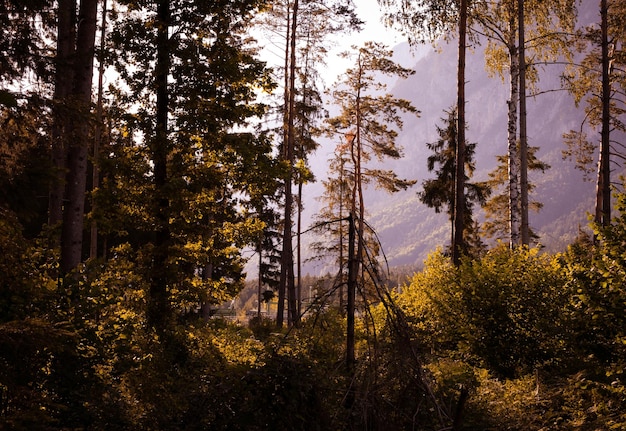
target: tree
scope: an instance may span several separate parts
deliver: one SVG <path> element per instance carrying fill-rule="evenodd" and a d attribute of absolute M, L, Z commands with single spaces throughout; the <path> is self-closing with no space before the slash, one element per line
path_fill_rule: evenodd
<path fill-rule="evenodd" d="M 256 218 L 247 218 L 244 208 L 258 204 L 249 200 L 246 191 L 254 188 L 253 182 L 268 182 L 266 175 L 254 178 L 248 166 L 255 158 L 268 155 L 267 140 L 251 131 L 250 118 L 264 115 L 265 107 L 255 102 L 257 89 L 270 92 L 272 85 L 263 63 L 255 58 L 255 52 L 244 37 L 244 31 L 258 3 L 253 1 L 199 2 L 163 1 L 157 4 L 139 5 L 131 1 L 124 5 L 127 11 L 110 34 L 115 51 L 115 65 L 125 86 L 117 92 L 117 100 L 125 104 L 119 134 L 123 137 L 133 131 L 120 150 L 134 153 L 133 169 L 144 174 L 128 180 L 138 182 L 144 194 L 138 201 L 122 208 L 125 217 L 134 216 L 116 229 L 123 231 L 130 223 L 137 234 L 134 246 L 143 258 L 151 280 L 148 298 L 149 324 L 160 332 L 167 331 L 176 316 L 192 312 L 200 304 L 221 302 L 237 292 L 242 284 L 243 259 L 240 251 L 245 245 L 255 243 L 264 225 Z M 121 177 L 118 187 L 126 187 Z"/>
<path fill-rule="evenodd" d="M 327 179 L 322 181 L 324 191 L 320 199 L 323 208 L 315 215 L 315 231 L 320 233 L 319 239 L 312 243 L 311 247 L 319 258 L 326 262 L 329 256 L 335 257 L 332 262 L 337 269 L 337 274 L 333 285 L 337 290 L 339 308 L 343 313 L 345 304 L 345 286 L 347 282 L 347 269 L 348 245 L 347 241 L 348 223 L 348 215 L 351 205 L 350 192 L 353 188 L 353 175 L 348 171 L 351 161 L 349 152 L 350 148 L 349 136 L 344 142 L 340 142 L 336 147 L 332 157 L 329 161 L 329 170 Z"/>
<path fill-rule="evenodd" d="M 572 30 L 576 4 L 572 1 L 534 2 L 514 0 L 505 0 L 493 3 L 480 3 L 473 12 L 473 21 L 481 28 L 474 30 L 488 38 L 486 61 L 488 69 L 501 75 L 508 69 L 510 89 L 508 128 L 509 201 L 510 246 L 528 244 L 528 214 L 527 163 L 528 155 L 526 131 L 526 75 L 530 77 L 530 82 L 534 84 L 537 79 L 537 65 L 555 60 L 566 51 L 567 39 L 562 34 Z M 529 65 L 526 60 L 526 44 L 533 60 Z M 520 145 L 518 145 L 518 116 L 520 122 L 519 133 Z"/>
<path fill-rule="evenodd" d="M 626 14 L 626 4 L 622 1 L 600 1 L 600 23 L 581 29 L 572 43 L 572 48 L 584 54 L 579 64 L 572 63 L 564 75 L 565 88 L 572 94 L 577 105 L 584 101 L 585 107 L 585 119 L 579 130 L 573 130 L 563 135 L 568 148 L 564 153 L 565 157 L 575 158 L 578 168 L 588 173 L 589 167 L 596 158 L 594 154 L 597 150 L 596 197 L 594 220 L 599 224 L 609 225 L 611 218 L 611 166 L 623 157 L 619 144 L 611 138 L 611 133 L 626 130 L 620 118 L 624 112 L 622 105 L 625 82 L 622 67 L 624 60 L 623 44 L 624 40 L 623 25 Z M 599 127 L 600 141 L 599 148 L 588 136 L 587 128 L 596 131 Z"/>
<path fill-rule="evenodd" d="M 507 165 L 508 155 L 498 156 L 498 166 L 489 174 L 488 187 L 495 192 L 483 205 L 485 212 L 486 221 L 482 224 L 487 237 L 500 239 L 504 241 L 509 237 L 510 227 L 510 220 L 509 211 L 510 205 L 508 189 L 504 188 L 508 181 L 508 174 Z M 540 147 L 528 147 L 528 171 L 539 171 L 543 172 L 551 167 L 547 164 L 539 160 L 535 155 Z M 530 201 L 529 208 L 537 212 L 542 208 L 542 203 L 538 201 Z M 531 242 L 538 239 L 532 230 L 532 226 L 528 228 Z M 531 182 L 526 186 L 531 194 L 535 187 Z"/>
<path fill-rule="evenodd" d="M 354 297 L 359 269 L 365 258 L 365 218 L 364 185 L 370 182 L 390 193 L 405 189 L 414 184 L 414 181 L 399 178 L 393 171 L 367 167 L 367 162 L 375 157 L 381 162 L 386 158 L 396 159 L 401 157 L 401 150 L 396 144 L 397 129 L 402 127 L 401 113 L 418 115 L 416 108 L 407 100 L 395 98 L 389 94 L 376 94 L 386 89 L 385 85 L 378 82 L 376 73 L 405 78 L 414 72 L 397 64 L 390 60 L 391 52 L 382 45 L 374 42 L 367 42 L 360 48 L 353 47 L 355 51 L 351 56 L 354 61 L 354 67 L 347 70 L 341 82 L 337 83 L 332 94 L 334 101 L 340 108 L 340 114 L 327 120 L 328 127 L 326 134 L 346 140 L 350 154 L 350 167 L 345 167 L 351 176 L 350 205 L 347 211 L 349 221 L 348 252 L 348 298 L 347 307 L 348 321 L 347 364 L 350 369 L 354 360 Z M 350 53 L 344 54 L 350 58 Z"/>
<path fill-rule="evenodd" d="M 455 205 L 456 199 L 454 178 L 456 174 L 457 132 L 457 120 L 456 109 L 452 108 L 447 112 L 448 116 L 442 119 L 445 125 L 444 127 L 436 126 L 440 138 L 437 142 L 427 143 L 427 147 L 434 153 L 427 160 L 427 167 L 430 173 L 438 166 L 435 172 L 436 178 L 423 181 L 423 191 L 417 193 L 423 203 L 432 208 L 439 213 L 444 205 L 451 221 L 451 249 L 453 242 Z M 466 208 L 463 212 L 465 216 L 464 227 L 468 234 L 475 226 L 472 218 L 473 203 L 477 203 L 482 206 L 491 192 L 486 183 L 471 183 L 467 181 L 472 177 L 475 166 L 473 159 L 476 143 L 465 145 L 465 160 L 466 166 L 464 170 L 466 174 L 465 183 L 466 195 L 464 200 Z M 464 243 L 463 250 L 468 250 L 468 246 Z"/>
<path fill-rule="evenodd" d="M 49 225 L 55 225 L 62 220 L 61 235 L 61 274 L 65 275 L 75 268 L 82 260 L 82 249 L 84 214 L 90 126 L 91 94 L 96 26 L 97 0 L 82 0 L 78 9 L 75 1 L 61 1 L 58 6 L 57 44 L 56 48 L 53 103 L 54 123 L 51 132 L 52 160 L 56 173 L 56 178 L 51 183 L 49 205 Z M 45 25 L 40 31 L 45 31 Z"/>
<path fill-rule="evenodd" d="M 463 212 L 466 207 L 464 203 L 465 195 L 465 175 L 463 171 L 465 167 L 465 131 L 466 127 L 465 112 L 465 62 L 468 31 L 468 20 L 472 15 L 470 10 L 474 3 L 463 0 L 459 2 L 447 0 L 422 0 L 408 4 L 394 0 L 379 0 L 379 3 L 387 8 L 385 15 L 386 23 L 397 26 L 408 35 L 409 43 L 423 42 L 427 40 L 434 40 L 442 35 L 447 36 L 454 27 L 458 32 L 457 96 L 458 143 L 456 157 L 455 193 L 457 205 L 455 207 L 452 258 L 455 264 L 459 265 L 464 243 L 463 237 L 465 216 Z"/>
<path fill-rule="evenodd" d="M 286 176 L 284 180 L 284 215 L 281 262 L 281 278 L 278 290 L 277 326 L 282 326 L 286 298 L 289 324 L 298 324 L 299 320 L 294 270 L 293 235 L 293 227 L 294 199 L 292 186 L 303 178 L 296 171 L 296 163 L 301 159 L 306 166 L 307 155 L 317 147 L 311 133 L 315 118 L 322 109 L 321 97 L 316 87 L 317 67 L 325 61 L 327 39 L 334 34 L 352 30 L 359 27 L 361 23 L 355 16 L 353 4 L 344 0 L 332 1 L 313 1 L 301 2 L 297 1 L 272 4 L 269 19 L 262 25 L 283 36 L 281 43 L 284 43 L 284 83 L 282 117 L 282 141 L 280 145 L 283 162 L 287 165 Z M 301 211 L 299 202 L 297 210 Z M 301 256 L 298 252 L 298 263 Z M 300 196 L 298 202 L 302 201 Z"/>
<path fill-rule="evenodd" d="M 56 27 L 55 18 L 55 11 L 52 1 L 44 0 L 23 1 L 19 0 L 5 0 L 0 5 L 0 106 L 15 106 L 19 100 L 41 92 L 41 86 L 32 94 L 28 86 L 24 85 L 30 77 L 47 84 L 44 88 L 48 93 L 51 84 L 53 72 L 48 50 L 54 38 L 53 33 Z"/>

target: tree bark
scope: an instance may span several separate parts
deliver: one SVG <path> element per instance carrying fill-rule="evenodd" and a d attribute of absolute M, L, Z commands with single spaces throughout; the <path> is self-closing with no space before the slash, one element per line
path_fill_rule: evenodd
<path fill-rule="evenodd" d="M 101 58 L 99 59 L 97 100 L 96 109 L 96 127 L 94 139 L 94 145 L 92 155 L 93 159 L 92 166 L 92 189 L 95 190 L 99 185 L 100 176 L 99 167 L 99 153 L 104 129 L 103 118 L 103 90 L 104 62 L 102 57 L 105 47 L 106 26 L 107 0 L 103 0 L 102 5 L 100 44 Z M 90 234 L 90 258 L 94 259 L 97 258 L 98 242 L 98 227 L 96 221 L 92 219 Z M 94 211 L 96 204 L 92 198 L 91 205 L 91 210 Z"/>
<path fill-rule="evenodd" d="M 289 79 L 287 115 L 287 143 L 284 158 L 288 165 L 288 171 L 285 183 L 285 215 L 283 239 L 283 247 L 281 259 L 281 276 L 280 281 L 281 289 L 286 290 L 288 305 L 288 324 L 298 326 L 300 317 L 297 313 L 297 306 L 295 286 L 292 229 L 293 192 L 292 187 L 295 138 L 294 124 L 295 118 L 295 83 L 296 61 L 296 37 L 298 6 L 298 0 L 295 0 L 292 13 L 290 36 L 289 63 Z M 282 312 L 277 318 L 277 325 L 282 327 Z M 281 305 L 280 290 L 279 292 L 279 310 Z"/>
<path fill-rule="evenodd" d="M 78 20 L 74 77 L 73 101 L 78 112 L 70 118 L 70 129 L 67 135 L 71 140 L 68 150 L 66 188 L 66 202 L 63 213 L 63 222 L 61 238 L 61 272 L 66 274 L 75 268 L 81 262 L 84 224 L 84 213 L 86 193 L 89 138 L 89 119 L 92 91 L 93 69 L 95 49 L 96 20 L 97 12 L 97 0 L 81 0 Z"/>
<path fill-rule="evenodd" d="M 607 226 L 610 224 L 611 211 L 610 186 L 610 100 L 611 96 L 610 69 L 610 60 L 608 33 L 608 4 L 607 0 L 600 0 L 601 23 L 602 87 L 602 92 L 601 96 L 602 108 L 601 145 L 598 166 L 598 174 L 595 222 L 600 225 Z"/>
<path fill-rule="evenodd" d="M 509 217 L 510 239 L 510 248 L 520 245 L 520 209 L 519 186 L 519 177 L 520 163 L 517 139 L 517 110 L 519 99 L 519 52 L 516 45 L 515 37 L 515 17 L 511 13 L 510 24 L 509 54 L 510 60 L 510 99 L 508 102 L 508 166 L 509 188 Z"/>
<path fill-rule="evenodd" d="M 277 327 L 282 328 L 284 321 L 284 315 L 285 299 L 287 290 L 288 268 L 287 254 L 290 253 L 286 244 L 286 238 L 291 238 L 291 208 L 292 204 L 291 193 L 291 173 L 289 170 L 288 177 L 284 181 L 285 194 L 284 213 L 283 240 L 280 262 L 281 266 L 278 289 L 278 297 L 276 321 Z M 290 42 L 292 37 L 291 32 L 291 14 L 289 10 L 289 3 L 287 3 L 287 16 L 285 46 L 284 71 L 285 71 L 284 82 L 283 138 L 283 147 L 281 153 L 282 160 L 287 162 L 288 158 L 289 122 L 290 78 L 290 54 L 291 46 Z"/>
<path fill-rule="evenodd" d="M 65 193 L 65 184 L 67 149 L 68 140 L 66 134 L 69 129 L 67 112 L 69 105 L 68 99 L 72 90 L 73 82 L 73 72 L 72 63 L 75 51 L 76 26 L 76 0 L 59 0 L 58 5 L 57 38 L 57 46 L 55 62 L 55 85 L 54 96 L 55 114 L 52 135 L 52 143 L 51 154 L 52 164 L 55 170 L 55 174 L 50 187 L 48 209 L 48 226 L 54 226 L 62 221 L 63 213 L 63 201 Z"/>
<path fill-rule="evenodd" d="M 526 121 L 527 117 L 526 98 L 526 68 L 525 51 L 524 0 L 518 0 L 518 11 L 519 65 L 519 104 L 520 108 L 519 133 L 520 144 L 519 148 L 520 154 L 520 198 L 521 220 L 521 244 L 528 246 L 530 242 L 529 212 L 528 193 L 528 157 L 527 126 Z"/>
<path fill-rule="evenodd" d="M 347 311 L 346 356 L 346 368 L 350 373 L 353 370 L 355 361 L 355 310 L 356 292 L 358 265 L 358 260 L 356 255 L 355 244 L 356 239 L 355 228 L 355 214 L 352 210 L 348 217 L 348 269 L 347 292 Z"/>
<path fill-rule="evenodd" d="M 453 236 L 452 255 L 453 263 L 458 266 L 464 249 L 465 197 L 465 154 L 466 150 L 465 129 L 465 72 L 466 50 L 467 10 L 467 0 L 461 0 L 460 6 L 459 25 L 458 58 L 457 81 L 457 119 L 458 123 L 457 130 L 457 149 L 455 157 L 456 168 L 455 177 L 454 233 Z"/>

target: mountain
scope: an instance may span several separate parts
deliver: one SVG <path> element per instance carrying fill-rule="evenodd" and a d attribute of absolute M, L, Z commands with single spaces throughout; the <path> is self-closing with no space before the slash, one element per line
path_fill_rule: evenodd
<path fill-rule="evenodd" d="M 452 106 L 456 99 L 456 72 L 457 54 L 456 43 L 443 45 L 418 61 L 414 67 L 416 74 L 406 80 L 397 82 L 391 91 L 397 96 L 411 100 L 422 112 L 420 120 L 407 122 L 398 139 L 405 150 L 405 157 L 392 166 L 402 176 L 419 180 L 415 189 L 384 199 L 378 194 L 369 207 L 371 224 L 376 228 L 391 265 L 402 264 L 419 265 L 428 253 L 437 247 L 449 244 L 450 230 L 447 217 L 435 217 L 432 210 L 419 203 L 416 194 L 425 178 L 429 177 L 425 162 L 430 153 L 424 145 L 437 139 L 436 125 L 441 125 L 445 110 Z M 539 235 L 541 244 L 549 250 L 560 250 L 574 239 L 580 227 L 588 224 L 586 212 L 593 210 L 594 183 L 586 180 L 571 162 L 562 160 L 563 133 L 579 128 L 584 116 L 582 109 L 576 107 L 571 97 L 565 91 L 551 91 L 559 88 L 559 69 L 555 66 L 549 66 L 542 72 L 539 87 L 545 92 L 528 100 L 528 127 L 529 145 L 541 147 L 537 156 L 552 167 L 544 174 L 529 172 L 529 178 L 537 187 L 531 198 L 543 203 L 545 207 L 537 214 L 530 213 L 530 224 Z M 467 140 L 476 143 L 476 172 L 474 180 L 483 180 L 496 166 L 496 156 L 507 153 L 507 105 L 509 86 L 500 77 L 490 77 L 484 67 L 484 48 L 476 45 L 467 59 Z"/>
<path fill-rule="evenodd" d="M 424 179 L 430 176 L 425 164 L 430 153 L 425 144 L 437 140 L 436 126 L 443 124 L 441 119 L 456 100 L 457 43 L 439 43 L 436 47 L 421 48 L 418 58 L 413 61 L 414 76 L 395 82 L 387 88 L 396 96 L 410 100 L 422 113 L 419 119 L 407 118 L 397 140 L 404 148 L 404 158 L 385 164 L 404 178 L 416 179 L 418 183 L 412 189 L 392 195 L 369 189 L 364 202 L 368 211 L 368 222 L 377 232 L 389 266 L 401 265 L 420 266 L 429 252 L 449 244 L 450 224 L 446 214 L 440 214 L 420 203 L 417 194 Z M 541 72 L 538 86 L 542 93 L 528 100 L 528 127 L 529 145 L 541 147 L 537 156 L 552 167 L 543 174 L 530 171 L 528 180 L 537 185 L 531 199 L 541 201 L 544 206 L 540 213 L 530 213 L 530 225 L 539 236 L 542 246 L 551 251 L 562 250 L 574 240 L 580 229 L 588 226 L 588 212 L 592 211 L 595 192 L 595 182 L 586 180 L 571 161 L 562 160 L 563 133 L 580 128 L 584 115 L 583 109 L 576 107 L 570 95 L 564 91 L 552 91 L 560 88 L 559 76 L 561 71 L 557 66 L 547 66 Z M 468 52 L 466 84 L 468 141 L 477 143 L 475 157 L 477 169 L 473 180 L 483 180 L 496 167 L 496 156 L 507 153 L 507 104 L 509 85 L 499 77 L 489 76 L 485 69 L 484 46 L 475 46 Z M 318 179 L 325 176 L 326 159 L 333 149 L 333 143 L 326 143 L 318 153 L 318 160 L 313 162 Z M 405 43 L 394 49 L 396 61 L 404 65 L 411 63 L 411 54 Z M 306 265 L 305 272 L 316 274 L 336 271 L 331 266 L 319 263 Z M 320 202 L 309 198 L 306 203 L 305 219 L 317 211 Z M 318 196 L 322 193 L 319 182 L 306 189 L 307 196 Z M 481 219 L 481 209 L 476 209 L 476 216 Z M 304 235 L 304 244 L 310 240 Z"/>

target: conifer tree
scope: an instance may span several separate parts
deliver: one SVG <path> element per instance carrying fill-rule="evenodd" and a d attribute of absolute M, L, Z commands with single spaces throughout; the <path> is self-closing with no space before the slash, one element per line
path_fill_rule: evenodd
<path fill-rule="evenodd" d="M 599 23 L 580 29 L 571 44 L 571 49 L 584 55 L 579 63 L 571 63 L 563 77 L 565 87 L 574 97 L 576 104 L 584 103 L 585 119 L 578 130 L 572 130 L 563 135 L 567 148 L 564 152 L 564 156 L 575 160 L 578 168 L 588 174 L 596 168 L 596 197 L 594 219 L 595 223 L 606 226 L 611 221 L 611 171 L 616 163 L 623 159 L 623 150 L 611 136 L 612 132 L 622 132 L 626 131 L 622 117 L 625 111 L 623 107 L 623 96 L 626 85 L 626 76 L 623 71 L 624 59 L 624 24 L 626 17 L 626 2 L 619 0 L 610 1 L 600 0 L 599 7 Z M 590 131 L 598 131 L 600 136 L 599 145 L 588 135 Z"/>
<path fill-rule="evenodd" d="M 348 145 L 350 160 L 349 166 L 344 167 L 351 177 L 349 182 L 353 188 L 349 192 L 349 207 L 346 212 L 348 220 L 348 251 L 347 312 L 348 319 L 347 338 L 347 362 L 348 368 L 352 367 L 354 360 L 354 319 L 356 283 L 366 255 L 365 244 L 366 235 L 364 186 L 370 182 L 391 194 L 409 187 L 416 182 L 399 178 L 395 172 L 378 168 L 369 164 L 373 157 L 381 162 L 387 158 L 398 159 L 403 154 L 394 140 L 403 123 L 399 113 L 418 115 L 418 111 L 409 101 L 396 98 L 389 94 L 385 94 L 386 86 L 378 81 L 376 73 L 405 78 L 414 72 L 395 63 L 390 59 L 392 53 L 382 45 L 374 42 L 366 42 L 361 48 L 353 47 L 354 52 L 344 54 L 353 60 L 354 66 L 348 69 L 332 93 L 334 101 L 340 108 L 340 114 L 327 120 L 327 134 L 332 137 L 337 137 Z"/>
<path fill-rule="evenodd" d="M 432 208 L 438 213 L 445 207 L 451 223 L 451 236 L 454 231 L 454 219 L 456 199 L 454 178 L 456 174 L 457 130 L 456 110 L 453 108 L 447 111 L 448 117 L 441 120 L 445 123 L 443 127 L 437 126 L 437 130 L 440 138 L 435 143 L 427 143 L 428 148 L 434 153 L 427 158 L 427 165 L 429 172 L 435 171 L 436 178 L 428 179 L 423 182 L 423 191 L 417 193 L 423 203 Z M 475 226 L 473 219 L 473 203 L 483 205 L 491 192 L 486 183 L 470 183 L 469 180 L 472 176 L 475 168 L 473 157 L 476 146 L 475 142 L 466 144 L 465 161 L 466 166 L 464 170 L 466 174 L 465 183 L 466 194 L 464 202 L 466 207 L 463 212 L 465 216 L 464 227 L 468 234 Z M 467 250 L 468 246 L 464 244 L 462 249 Z M 450 247 L 454 244 L 452 235 Z"/>
<path fill-rule="evenodd" d="M 263 191 L 273 171 L 261 174 L 250 169 L 261 158 L 272 157 L 265 136 L 253 132 L 248 120 L 264 115 L 265 107 L 257 103 L 255 91 L 268 91 L 273 87 L 263 63 L 255 58 L 255 52 L 245 39 L 244 32 L 259 3 L 247 0 L 215 2 L 162 0 L 156 4 L 123 3 L 124 12 L 111 33 L 117 69 L 124 84 L 118 91 L 118 100 L 125 103 L 119 134 L 124 135 L 124 126 L 133 133 L 124 152 L 133 152 L 137 170 L 145 172 L 128 180 L 138 182 L 143 194 L 139 200 L 121 208 L 124 217 L 135 217 L 116 229 L 123 230 L 128 226 L 137 233 L 135 246 L 146 259 L 151 281 L 148 299 L 150 325 L 161 330 L 166 329 L 175 315 L 193 310 L 200 304 L 221 302 L 238 291 L 242 282 L 243 260 L 240 250 L 246 245 L 255 243 L 264 224 L 257 217 L 248 218 L 246 208 L 258 207 L 257 187 Z M 121 180 L 117 186 L 126 187 Z"/>
<path fill-rule="evenodd" d="M 343 0 L 320 0 L 303 2 L 297 1 L 274 2 L 269 9 L 269 19 L 262 23 L 263 27 L 284 37 L 277 45 L 284 46 L 283 71 L 283 106 L 279 111 L 282 115 L 282 140 L 279 146 L 283 161 L 287 168 L 283 185 L 284 201 L 283 212 L 284 216 L 281 261 L 281 278 L 278 289 L 278 305 L 276 321 L 278 327 L 283 325 L 285 300 L 287 300 L 287 312 L 289 324 L 299 324 L 294 266 L 293 236 L 299 237 L 299 233 L 293 234 L 294 222 L 294 211 L 299 211 L 302 197 L 294 198 L 293 185 L 298 183 L 302 177 L 297 174 L 296 165 L 301 159 L 306 166 L 307 155 L 317 147 L 311 133 L 315 119 L 322 109 L 320 93 L 317 87 L 318 67 L 324 63 L 327 50 L 326 43 L 332 35 L 358 28 L 360 24 L 354 13 L 354 7 L 350 2 Z"/>
<path fill-rule="evenodd" d="M 505 241 L 508 237 L 510 216 L 509 215 L 509 195 L 506 186 L 508 179 L 508 172 L 507 165 L 508 155 L 502 155 L 497 157 L 499 164 L 493 171 L 489 173 L 489 180 L 486 182 L 494 193 L 483 205 L 485 212 L 486 220 L 483 224 L 483 228 L 487 237 Z M 543 172 L 551 167 L 547 164 L 539 160 L 534 154 L 540 149 L 532 146 L 528 148 L 528 167 L 529 171 L 536 171 Z M 537 200 L 529 202 L 529 209 L 537 212 L 542 208 L 543 204 Z M 529 226 L 530 243 L 538 239 Z M 528 186 L 529 193 L 532 194 L 535 187 L 533 183 L 529 181 Z"/>

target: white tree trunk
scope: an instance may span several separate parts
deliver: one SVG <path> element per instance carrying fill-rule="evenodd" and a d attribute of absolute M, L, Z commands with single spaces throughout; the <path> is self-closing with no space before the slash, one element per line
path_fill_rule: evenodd
<path fill-rule="evenodd" d="M 510 246 L 513 247 L 520 244 L 520 230 L 521 224 L 520 201 L 519 189 L 520 161 L 517 140 L 517 109 L 519 97 L 519 57 L 517 48 L 513 36 L 509 45 L 510 63 L 510 99 L 508 102 L 509 113 L 508 118 L 508 174 L 509 178 Z M 514 31 L 510 32 L 514 35 Z"/>

